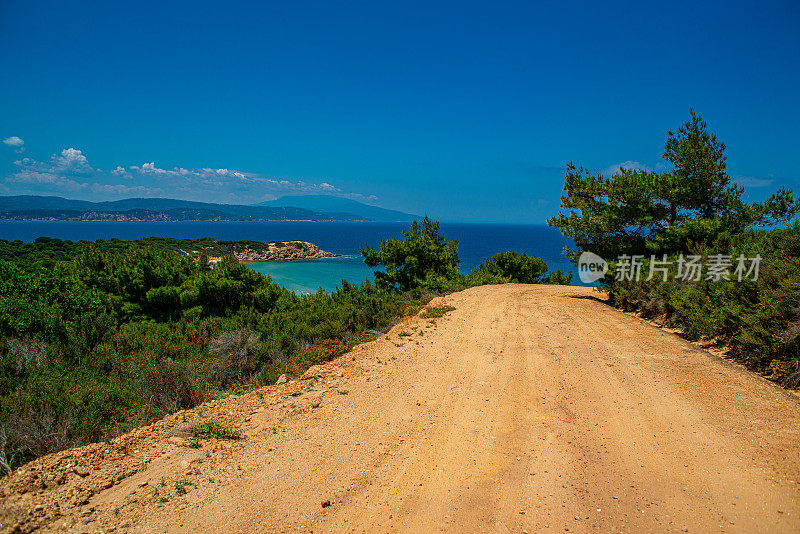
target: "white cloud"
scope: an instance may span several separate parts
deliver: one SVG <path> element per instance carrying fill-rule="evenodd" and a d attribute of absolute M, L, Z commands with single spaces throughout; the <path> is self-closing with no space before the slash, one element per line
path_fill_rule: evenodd
<path fill-rule="evenodd" d="M 62 173 L 71 174 L 91 174 L 95 171 L 88 163 L 87 158 L 83 155 L 81 150 L 71 148 L 62 150 L 61 155 L 53 155 L 51 159 L 52 164 L 55 170 Z"/>
<path fill-rule="evenodd" d="M 319 183 L 319 187 L 323 190 L 328 191 L 337 191 L 337 188 L 336 188 L 332 185 L 326 182 Z"/>
<path fill-rule="evenodd" d="M 110 171 L 112 175 L 127 178 L 129 179 L 132 178 L 132 174 L 123 167 L 118 165 L 114 170 Z"/>
<path fill-rule="evenodd" d="M 751 176 L 744 176 L 738 175 L 733 177 L 735 182 L 739 185 L 743 187 L 749 187 L 753 188 L 766 187 L 771 186 L 774 182 L 774 178 L 762 178 Z"/>
<path fill-rule="evenodd" d="M 9 146 L 14 147 L 21 147 L 24 145 L 24 141 L 20 138 L 16 136 L 12 136 L 3 140 L 3 143 Z"/>
<path fill-rule="evenodd" d="M 154 197 L 163 196 L 164 192 L 163 189 L 143 186 L 130 186 L 123 184 L 104 184 L 94 183 L 91 187 L 92 192 L 99 194 L 119 196 L 127 196 L 136 195 L 150 197 Z"/>
<path fill-rule="evenodd" d="M 654 168 L 642 163 L 635 161 L 627 160 L 607 167 L 600 172 L 603 176 L 618 174 L 622 168 L 624 170 L 647 171 L 653 171 Z"/>
<path fill-rule="evenodd" d="M 52 156 L 48 161 L 38 161 L 32 158 L 21 158 L 13 163 L 20 169 L 5 180 L 6 185 L 27 184 L 40 193 L 72 192 L 81 190 L 105 198 L 111 197 L 140 196 L 169 197 L 200 201 L 248 204 L 289 194 L 306 194 L 321 193 L 375 201 L 376 197 L 346 192 L 326 181 L 315 182 L 267 176 L 228 168 L 205 168 L 189 169 L 181 167 L 161 168 L 154 161 L 128 166 L 117 165 L 111 170 L 105 172 L 93 167 L 80 149 L 67 148 Z"/>
<path fill-rule="evenodd" d="M 31 170 L 24 170 L 14 174 L 5 180 L 8 183 L 14 183 L 51 186 L 60 190 L 71 191 L 78 191 L 86 188 L 89 184 L 78 182 L 69 178 L 60 175 L 44 172 L 39 172 Z"/>
<path fill-rule="evenodd" d="M 341 193 L 336 196 L 338 196 L 367 203 L 373 203 L 379 200 L 379 197 L 373 194 L 366 195 L 359 193 Z"/>
<path fill-rule="evenodd" d="M 24 152 L 25 148 L 24 145 L 24 141 L 20 137 L 16 136 L 10 136 L 12 137 L 5 138 L 2 142 L 6 145 L 13 148 L 15 152 L 20 153 Z"/>
<path fill-rule="evenodd" d="M 60 154 L 53 154 L 48 162 L 37 161 L 31 158 L 23 158 L 14 162 L 14 164 L 21 167 L 26 170 L 47 173 L 51 173 L 68 176 L 76 175 L 87 176 L 94 174 L 95 170 L 89 164 L 87 158 L 83 155 L 81 150 L 70 148 L 62 150 Z"/>
<path fill-rule="evenodd" d="M 660 161 L 653 166 L 637 161 L 627 160 L 622 162 L 611 165 L 601 170 L 601 175 L 608 176 L 618 174 L 621 168 L 624 170 L 642 171 L 653 172 L 662 172 L 666 170 L 667 166 L 664 162 Z"/>
<path fill-rule="evenodd" d="M 144 163 L 136 170 L 143 174 L 174 174 L 176 171 L 169 171 L 156 167 L 154 162 Z"/>

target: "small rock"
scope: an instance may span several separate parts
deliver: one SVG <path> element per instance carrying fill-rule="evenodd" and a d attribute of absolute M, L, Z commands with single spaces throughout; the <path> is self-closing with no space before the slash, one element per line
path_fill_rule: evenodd
<path fill-rule="evenodd" d="M 276 384 L 283 384 L 287 382 L 287 378 L 286 374 L 283 374 L 277 379 Z"/>
<path fill-rule="evenodd" d="M 190 464 L 187 460 L 183 459 L 185 460 L 181 460 L 180 464 L 181 469 L 187 469 L 190 465 Z"/>
<path fill-rule="evenodd" d="M 323 374 L 323 368 L 319 365 L 313 365 L 303 374 L 302 379 L 307 380 L 307 379 L 316 378 Z"/>
<path fill-rule="evenodd" d="M 88 524 L 95 521 L 95 518 L 93 517 L 87 517 L 82 519 L 82 523 L 84 524 Z"/>
<path fill-rule="evenodd" d="M 326 501 L 322 501 L 321 506 L 324 508 L 331 506 L 331 501 L 329 500 L 324 500 Z"/>
<path fill-rule="evenodd" d="M 85 468 L 81 466 L 77 466 L 73 467 L 73 472 L 79 476 L 84 477 L 88 476 L 89 472 L 88 469 Z"/>

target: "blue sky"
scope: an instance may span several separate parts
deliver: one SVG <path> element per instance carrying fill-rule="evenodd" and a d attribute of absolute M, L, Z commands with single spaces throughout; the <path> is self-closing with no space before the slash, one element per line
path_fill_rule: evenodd
<path fill-rule="evenodd" d="M 0 194 L 38 193 L 89 199 L 160 196 L 222 202 L 252 203 L 288 194 L 328 192 L 414 213 L 429 213 L 444 220 L 542 222 L 556 210 L 566 161 L 601 171 L 622 163 L 655 168 L 659 163 L 666 132 L 679 126 L 694 107 L 728 145 L 729 172 L 758 200 L 782 185 L 800 190 L 800 105 L 800 2 L 628 2 L 257 2 L 0 2 L 0 140 Z"/>

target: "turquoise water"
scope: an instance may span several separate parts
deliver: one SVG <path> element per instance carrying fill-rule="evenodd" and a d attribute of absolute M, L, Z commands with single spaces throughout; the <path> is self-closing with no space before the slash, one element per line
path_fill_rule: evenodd
<path fill-rule="evenodd" d="M 332 290 L 341 283 L 342 279 L 356 284 L 367 280 L 374 281 L 373 270 L 366 266 L 360 256 L 348 256 L 337 258 L 326 258 L 314 260 L 285 262 L 244 262 L 247 266 L 253 270 L 270 276 L 274 282 L 292 291 L 299 293 L 310 293 L 322 288 L 326 290 Z"/>
<path fill-rule="evenodd" d="M 0 239 L 30 241 L 43 236 L 75 241 L 105 239 L 137 239 L 145 237 L 201 238 L 211 237 L 223 240 L 254 240 L 258 241 L 303 240 L 317 244 L 324 250 L 342 255 L 342 257 L 298 262 L 248 262 L 249 267 L 272 277 L 275 282 L 291 290 L 304 293 L 314 292 L 321 288 L 332 291 L 343 279 L 357 284 L 373 277 L 373 270 L 364 264 L 359 252 L 362 246 L 378 247 L 382 239 L 400 237 L 407 225 L 403 223 L 273 222 L 79 222 L 44 221 L 0 221 Z M 560 269 L 573 272 L 575 281 L 578 274 L 562 253 L 563 246 L 573 244 L 555 229 L 539 225 L 473 224 L 441 223 L 441 231 L 446 239 L 459 239 L 459 255 L 462 272 L 468 272 L 494 253 L 511 250 L 541 257 L 551 270 Z"/>

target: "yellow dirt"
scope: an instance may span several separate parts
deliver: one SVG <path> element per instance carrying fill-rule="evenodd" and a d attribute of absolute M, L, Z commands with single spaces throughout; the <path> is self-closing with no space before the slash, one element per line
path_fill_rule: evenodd
<path fill-rule="evenodd" d="M 190 421 L 212 413 L 228 415 L 247 435 L 240 443 L 205 441 L 198 451 L 166 438 L 186 425 L 176 417 L 136 436 L 121 462 L 152 449 L 146 464 L 94 494 L 84 506 L 62 504 L 57 518 L 39 525 L 53 530 L 157 532 L 683 532 L 800 532 L 800 401 L 766 381 L 701 350 L 675 336 L 608 306 L 587 288 L 510 285 L 478 287 L 437 300 L 457 308 L 434 323 L 415 317 L 387 335 L 311 372 L 305 378 L 191 411 Z M 82 480 L 73 474 L 68 482 L 51 490 L 14 497 L 14 507 L 50 502 Z M 96 471 L 83 480 L 101 480 L 111 462 L 95 460 Z M 174 481 L 187 481 L 187 495 L 176 495 Z"/>

